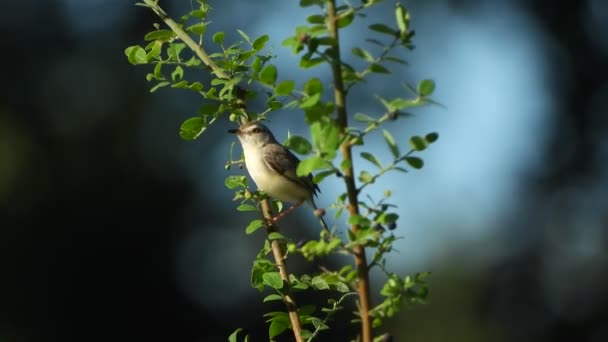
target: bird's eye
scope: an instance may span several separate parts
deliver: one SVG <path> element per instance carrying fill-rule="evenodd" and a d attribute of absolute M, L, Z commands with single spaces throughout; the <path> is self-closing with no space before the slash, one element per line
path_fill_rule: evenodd
<path fill-rule="evenodd" d="M 252 132 L 255 133 L 261 133 L 262 131 L 262 129 L 258 127 L 256 127 L 252 129 Z"/>

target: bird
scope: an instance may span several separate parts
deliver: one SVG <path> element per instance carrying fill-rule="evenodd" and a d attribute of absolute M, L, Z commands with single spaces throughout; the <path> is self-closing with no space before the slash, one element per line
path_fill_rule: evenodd
<path fill-rule="evenodd" d="M 272 132 L 263 124 L 259 120 L 246 122 L 237 129 L 229 129 L 229 133 L 236 134 L 242 146 L 246 167 L 249 174 L 258 188 L 271 197 L 277 200 L 294 203 L 293 205 L 272 219 L 273 223 L 306 202 L 312 206 L 317 213 L 317 208 L 314 199 L 320 192 L 318 185 L 313 182 L 312 174 L 305 176 L 298 176 L 296 170 L 300 161 L 291 151 L 277 141 Z M 323 228 L 327 229 L 323 216 L 319 215 Z"/>

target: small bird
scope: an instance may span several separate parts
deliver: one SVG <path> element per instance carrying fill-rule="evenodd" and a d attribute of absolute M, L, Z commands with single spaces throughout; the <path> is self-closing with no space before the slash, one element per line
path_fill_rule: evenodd
<path fill-rule="evenodd" d="M 318 186 L 312 182 L 312 174 L 302 177 L 297 176 L 296 170 L 300 161 L 292 152 L 278 142 L 270 130 L 259 121 L 251 121 L 244 124 L 237 129 L 232 129 L 227 132 L 236 134 L 240 141 L 245 158 L 246 167 L 250 175 L 258 187 L 271 197 L 280 201 L 293 202 L 294 204 L 284 212 L 273 218 L 274 222 L 299 206 L 304 202 L 308 203 L 315 209 L 314 197 L 320 191 Z M 327 229 L 324 221 L 320 214 L 323 227 Z"/>

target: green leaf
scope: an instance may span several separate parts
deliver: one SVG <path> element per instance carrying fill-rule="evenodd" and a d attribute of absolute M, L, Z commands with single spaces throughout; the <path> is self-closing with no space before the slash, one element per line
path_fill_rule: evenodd
<path fill-rule="evenodd" d="M 404 60 L 400 58 L 392 56 L 387 56 L 382 59 L 385 60 L 397 63 L 404 65 L 405 65 L 409 64 Z"/>
<path fill-rule="evenodd" d="M 154 68 L 154 75 L 157 79 L 161 79 L 164 78 L 164 77 L 161 70 L 163 64 L 161 63 L 157 63 Z"/>
<path fill-rule="evenodd" d="M 249 235 L 253 233 L 263 226 L 263 221 L 260 219 L 256 219 L 252 221 L 251 221 L 247 227 L 245 228 L 245 232 L 248 236 Z"/>
<path fill-rule="evenodd" d="M 356 47 L 351 50 L 352 54 L 363 59 L 368 62 L 374 62 L 374 57 L 367 51 L 363 49 Z"/>
<path fill-rule="evenodd" d="M 207 116 L 215 114 L 218 110 L 218 105 L 215 103 L 208 103 L 201 105 L 201 107 L 199 109 L 199 113 L 203 116 Z"/>
<path fill-rule="evenodd" d="M 316 289 L 319 290 L 325 290 L 329 289 L 329 286 L 325 279 L 324 279 L 320 276 L 314 276 L 311 282 L 311 286 Z"/>
<path fill-rule="evenodd" d="M 129 62 L 134 65 L 139 64 L 143 64 L 147 62 L 146 57 L 146 53 L 144 49 L 142 47 L 138 46 L 131 46 L 125 49 L 125 53 L 128 58 Z"/>
<path fill-rule="evenodd" d="M 305 155 L 309 154 L 312 150 L 312 146 L 309 141 L 305 138 L 300 136 L 292 135 L 282 144 L 286 147 L 300 154 Z"/>
<path fill-rule="evenodd" d="M 351 24 L 354 18 L 355 11 L 352 8 L 339 15 L 338 21 L 337 22 L 337 26 L 338 28 L 342 28 L 346 27 Z"/>
<path fill-rule="evenodd" d="M 159 89 L 159 88 L 164 87 L 170 84 L 170 82 L 168 81 L 163 81 L 161 82 L 160 82 L 150 89 L 151 94 L 152 93 Z"/>
<path fill-rule="evenodd" d="M 246 33 L 239 29 L 237 29 L 237 32 L 245 39 L 246 43 L 247 41 L 250 45 L 251 43 L 250 39 Z"/>
<path fill-rule="evenodd" d="M 263 299 L 263 302 L 267 302 L 271 301 L 282 300 L 282 296 L 278 294 L 271 294 L 267 296 Z"/>
<path fill-rule="evenodd" d="M 438 140 L 439 134 L 435 132 L 431 132 L 433 133 L 429 133 L 425 136 L 425 140 L 430 144 L 433 143 Z"/>
<path fill-rule="evenodd" d="M 387 34 L 392 36 L 396 36 L 397 34 L 396 30 L 384 24 L 378 23 L 377 24 L 373 24 L 369 26 L 369 29 L 377 32 Z"/>
<path fill-rule="evenodd" d="M 267 272 L 262 275 L 262 276 L 264 284 L 268 286 L 278 290 L 282 288 L 283 288 L 284 283 L 279 272 Z"/>
<path fill-rule="evenodd" d="M 323 91 L 323 85 L 320 79 L 318 78 L 312 78 L 306 82 L 304 86 L 304 91 L 307 95 L 311 96 L 318 93 L 322 93 Z"/>
<path fill-rule="evenodd" d="M 334 170 L 326 170 L 318 173 L 313 177 L 313 183 L 318 184 L 320 184 L 322 180 L 328 176 L 333 174 L 337 172 Z"/>
<path fill-rule="evenodd" d="M 381 224 L 388 224 L 396 222 L 399 217 L 399 215 L 394 213 L 382 213 L 376 220 L 377 222 Z"/>
<path fill-rule="evenodd" d="M 369 69 L 371 72 L 378 73 L 390 74 L 390 70 L 389 70 L 385 67 L 379 64 L 374 63 L 369 65 Z"/>
<path fill-rule="evenodd" d="M 206 15 L 207 12 L 199 9 L 200 10 L 194 10 L 189 13 L 190 16 L 201 19 L 205 19 Z"/>
<path fill-rule="evenodd" d="M 370 153 L 366 152 L 361 152 L 360 154 L 362 158 L 363 158 L 372 163 L 379 168 L 382 169 L 382 165 L 375 156 Z"/>
<path fill-rule="evenodd" d="M 306 55 L 301 58 L 300 63 L 300 67 L 303 68 L 311 68 L 315 66 L 324 62 L 324 59 L 320 57 L 316 58 L 312 58 L 309 56 L 307 56 Z"/>
<path fill-rule="evenodd" d="M 319 121 L 313 123 L 310 127 L 313 144 L 322 154 L 326 160 L 330 160 L 334 158 L 337 152 L 340 142 L 340 132 L 334 120 L 325 122 Z"/>
<path fill-rule="evenodd" d="M 300 7 L 309 7 L 315 5 L 317 5 L 321 7 L 323 6 L 324 0 L 300 0 Z"/>
<path fill-rule="evenodd" d="M 196 35 L 202 35 L 205 33 L 206 27 L 206 23 L 201 22 L 190 26 L 185 29 L 186 31 Z"/>
<path fill-rule="evenodd" d="M 181 80 L 183 77 L 184 72 L 182 67 L 178 65 L 171 74 L 171 77 L 174 82 L 177 81 Z"/>
<path fill-rule="evenodd" d="M 244 189 L 247 185 L 247 181 L 245 176 L 239 175 L 230 175 L 232 176 L 228 176 L 225 180 L 225 184 L 228 189 L 234 189 L 238 187 L 243 187 Z"/>
<path fill-rule="evenodd" d="M 263 35 L 257 38 L 256 38 L 252 45 L 254 50 L 257 51 L 259 51 L 263 49 L 266 43 L 269 39 L 269 36 L 267 35 Z"/>
<path fill-rule="evenodd" d="M 377 120 L 365 114 L 361 113 L 356 113 L 354 117 L 354 118 L 356 121 L 368 123 L 377 121 Z"/>
<path fill-rule="evenodd" d="M 391 134 L 391 133 L 386 130 L 383 130 L 383 135 L 385 139 L 394 158 L 399 158 L 400 154 L 400 152 L 398 146 L 397 146 L 394 138 Z"/>
<path fill-rule="evenodd" d="M 172 88 L 181 89 L 186 88 L 186 87 L 188 84 L 189 83 L 185 80 L 181 80 L 183 81 L 180 81 L 171 85 Z"/>
<path fill-rule="evenodd" d="M 193 117 L 188 119 L 183 122 L 180 128 L 180 135 L 183 139 L 188 140 L 193 140 L 197 138 L 206 129 L 206 125 L 205 120 L 199 117 Z"/>
<path fill-rule="evenodd" d="M 237 208 L 238 211 L 257 211 L 257 210 L 256 206 L 246 203 L 242 203 L 244 204 L 240 204 Z"/>
<path fill-rule="evenodd" d="M 435 88 L 435 84 L 434 80 L 426 79 L 419 82 L 417 87 L 417 91 L 420 96 L 424 97 L 428 96 L 432 94 Z"/>
<path fill-rule="evenodd" d="M 259 76 L 260 81 L 265 84 L 269 85 L 274 86 L 275 83 L 277 78 L 277 68 L 273 65 L 267 65 L 261 72 Z"/>
<path fill-rule="evenodd" d="M 373 181 L 373 176 L 367 171 L 364 170 L 360 172 L 359 178 L 358 178 L 360 182 L 365 184 Z"/>
<path fill-rule="evenodd" d="M 184 43 L 171 43 L 167 49 L 167 53 L 170 60 L 175 61 L 180 61 L 180 57 L 179 56 L 181 52 L 186 46 Z"/>
<path fill-rule="evenodd" d="M 405 158 L 406 162 L 412 167 L 416 169 L 420 169 L 423 167 L 424 163 L 422 159 L 418 157 L 411 157 L 411 156 Z"/>
<path fill-rule="evenodd" d="M 426 149 L 428 145 L 427 141 L 423 138 L 419 136 L 412 136 L 409 141 L 410 145 L 414 150 L 418 151 L 422 151 Z"/>
<path fill-rule="evenodd" d="M 222 44 L 224 40 L 225 34 L 225 33 L 221 31 L 215 33 L 212 38 L 212 41 L 217 44 Z"/>
<path fill-rule="evenodd" d="M 348 219 L 347 223 L 351 225 L 359 225 L 364 227 L 369 225 L 370 223 L 369 219 L 361 215 L 357 214 L 352 214 Z"/>
<path fill-rule="evenodd" d="M 305 109 L 310 108 L 316 106 L 319 102 L 321 97 L 321 93 L 317 93 L 313 95 L 308 97 L 304 100 L 301 103 L 299 107 L 302 109 Z"/>
<path fill-rule="evenodd" d="M 269 330 L 269 336 L 271 339 L 279 335 L 285 331 L 288 327 L 288 325 L 286 322 L 274 320 L 270 325 Z"/>
<path fill-rule="evenodd" d="M 157 60 L 160 59 L 160 55 L 162 50 L 162 45 L 164 44 L 159 41 L 155 41 L 150 45 L 152 46 L 146 56 L 146 61 L 149 62 L 153 60 Z"/>
<path fill-rule="evenodd" d="M 326 168 L 330 165 L 323 158 L 316 156 L 309 158 L 305 159 L 300 162 L 297 168 L 297 175 L 301 177 L 302 176 L 306 176 L 316 170 Z"/>
<path fill-rule="evenodd" d="M 238 334 L 244 330 L 241 328 L 237 328 L 228 338 L 228 342 L 238 342 L 237 337 L 238 339 Z"/>
<path fill-rule="evenodd" d="M 317 306 L 310 304 L 299 307 L 297 310 L 298 315 L 301 316 L 308 316 L 312 315 L 315 311 Z"/>
<path fill-rule="evenodd" d="M 258 57 L 256 57 L 251 65 L 251 69 L 255 72 L 255 76 L 261 70 L 263 63 L 262 58 Z"/>
<path fill-rule="evenodd" d="M 282 234 L 278 232 L 272 232 L 268 235 L 268 239 L 271 240 L 287 240 L 287 238 Z"/>
<path fill-rule="evenodd" d="M 400 3 L 396 3 L 395 14 L 397 25 L 399 29 L 402 34 L 407 32 L 409 28 L 408 26 L 409 24 L 409 14 L 406 10 Z"/>
<path fill-rule="evenodd" d="M 295 82 L 291 80 L 287 80 L 282 82 L 281 82 L 276 86 L 275 90 L 275 94 L 280 95 L 289 95 L 291 92 L 295 87 Z"/>
<path fill-rule="evenodd" d="M 323 15 L 312 15 L 306 18 L 307 21 L 312 24 L 324 24 L 325 22 L 325 16 Z"/>
<path fill-rule="evenodd" d="M 162 29 L 160 30 L 152 31 L 145 35 L 144 39 L 145 41 L 160 40 L 166 41 L 170 39 L 175 36 L 174 32 L 171 30 L 166 29 Z"/>

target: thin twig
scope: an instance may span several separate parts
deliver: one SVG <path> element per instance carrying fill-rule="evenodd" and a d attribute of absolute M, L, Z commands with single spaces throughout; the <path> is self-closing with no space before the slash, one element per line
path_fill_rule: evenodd
<path fill-rule="evenodd" d="M 283 294 L 283 300 L 287 308 L 294 336 L 297 342 L 303 342 L 304 340 L 301 334 L 301 323 L 297 312 L 297 308 L 294 298 L 289 294 Z M 278 239 L 271 240 L 271 247 L 276 265 L 283 281 L 287 282 L 289 281 L 288 274 L 284 260 L 284 251 Z M 266 222 L 272 222 L 273 216 L 270 207 L 270 202 L 268 198 L 264 198 L 261 202 L 262 213 Z M 266 226 L 267 235 L 268 234 L 279 231 L 275 224 L 268 224 Z"/>
<path fill-rule="evenodd" d="M 164 23 L 196 54 L 205 65 L 209 67 L 218 78 L 227 79 L 231 78 L 213 61 L 202 47 L 202 45 L 197 44 L 182 28 L 179 24 L 178 24 L 158 5 L 157 1 L 151 0 L 143 0 L 146 5 L 155 12 Z"/>
<path fill-rule="evenodd" d="M 335 0 L 329 0 L 327 3 L 327 24 L 329 35 L 332 39 L 333 43 L 333 56 L 335 56 L 331 63 L 334 83 L 334 95 L 337 112 L 337 121 L 341 134 L 345 134 L 348 123 L 346 104 L 346 91 L 344 85 L 341 67 L 341 63 L 339 37 L 337 24 L 338 18 Z M 371 319 L 369 313 L 371 307 L 370 298 L 370 293 L 369 272 L 366 257 L 365 248 L 359 244 L 354 247 L 355 262 L 358 274 L 357 289 L 359 300 L 359 307 L 361 322 L 361 342 L 372 342 L 372 328 Z M 358 200 L 358 192 L 355 184 L 353 164 L 348 162 L 349 167 L 344 170 L 343 177 L 346 185 L 349 205 L 348 207 L 350 215 L 358 215 L 359 211 Z M 344 160 L 352 161 L 352 148 L 350 142 L 346 141 L 341 144 L 340 149 Z M 351 231 L 355 234 L 361 229 L 356 223 L 351 226 Z"/>

